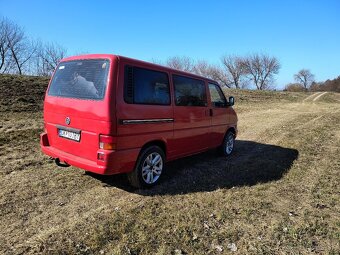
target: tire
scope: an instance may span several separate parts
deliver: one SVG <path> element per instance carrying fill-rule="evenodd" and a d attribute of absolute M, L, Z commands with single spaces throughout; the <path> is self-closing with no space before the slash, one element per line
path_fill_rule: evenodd
<path fill-rule="evenodd" d="M 220 150 L 222 154 L 223 155 L 228 157 L 229 156 L 233 153 L 235 145 L 235 135 L 230 131 L 228 131 L 225 136 L 222 144 Z"/>
<path fill-rule="evenodd" d="M 151 146 L 142 150 L 138 158 L 134 171 L 128 174 L 128 179 L 130 183 L 133 187 L 140 188 L 147 188 L 151 187 L 155 185 L 159 182 L 161 175 L 164 170 L 165 160 L 165 156 L 164 152 L 160 147 L 156 146 Z"/>

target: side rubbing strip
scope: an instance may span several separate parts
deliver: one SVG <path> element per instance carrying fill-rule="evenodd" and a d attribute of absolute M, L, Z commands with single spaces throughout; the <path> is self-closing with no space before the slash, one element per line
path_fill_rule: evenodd
<path fill-rule="evenodd" d="M 133 119 L 131 120 L 120 120 L 120 124 L 126 125 L 131 124 L 143 124 L 160 123 L 167 123 L 174 122 L 174 119 L 140 119 L 142 120 L 137 119 Z"/>

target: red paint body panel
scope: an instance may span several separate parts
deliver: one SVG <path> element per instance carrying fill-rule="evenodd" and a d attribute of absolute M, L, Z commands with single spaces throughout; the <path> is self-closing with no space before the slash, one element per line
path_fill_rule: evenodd
<path fill-rule="evenodd" d="M 119 56 L 104 54 L 95 55 L 85 55 L 63 59 L 61 63 L 68 61 L 88 59 L 106 59 L 110 61 L 110 66 L 104 100 L 86 100 L 51 96 L 46 92 L 44 107 L 44 115 L 45 131 L 41 136 L 41 148 L 44 153 L 74 166 L 100 174 L 106 174 L 125 173 L 133 170 L 141 148 L 149 143 L 156 142 L 164 146 L 167 161 L 201 152 L 221 145 L 224 135 L 230 127 L 237 133 L 237 116 L 232 107 L 216 108 L 211 106 L 208 84 L 216 82 L 191 74 L 141 61 Z M 169 78 L 171 101 L 171 105 L 153 105 L 129 104 L 124 101 L 124 69 L 125 65 L 149 69 L 166 73 Z M 174 89 L 171 78 L 173 74 L 199 79 L 205 81 L 208 100 L 208 107 L 175 106 Z M 113 137 L 116 142 L 115 150 L 104 150 L 99 148 L 99 135 L 108 135 Z M 58 128 L 69 128 L 80 132 L 80 142 L 63 138 L 58 135 Z M 123 121 L 148 120 L 156 120 L 170 120 L 162 122 L 152 122 L 126 123 Z M 65 121 L 68 116 L 71 121 L 68 126 Z M 98 160 L 98 153 L 102 155 Z"/>

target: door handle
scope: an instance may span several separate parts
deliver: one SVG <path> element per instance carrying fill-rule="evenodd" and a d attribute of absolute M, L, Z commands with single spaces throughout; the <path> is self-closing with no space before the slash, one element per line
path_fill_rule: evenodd
<path fill-rule="evenodd" d="M 209 116 L 213 116 L 213 109 L 209 109 Z"/>

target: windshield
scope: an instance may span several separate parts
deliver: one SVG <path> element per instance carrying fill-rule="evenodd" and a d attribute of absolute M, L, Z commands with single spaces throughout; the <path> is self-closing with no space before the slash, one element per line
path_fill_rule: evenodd
<path fill-rule="evenodd" d="M 104 98 L 105 91 L 107 83 L 107 79 L 109 67 L 109 60 L 95 60 L 80 60 L 64 62 L 60 63 L 57 68 L 51 83 L 49 90 L 48 95 L 55 96 L 71 98 L 83 99 L 100 100 Z"/>

